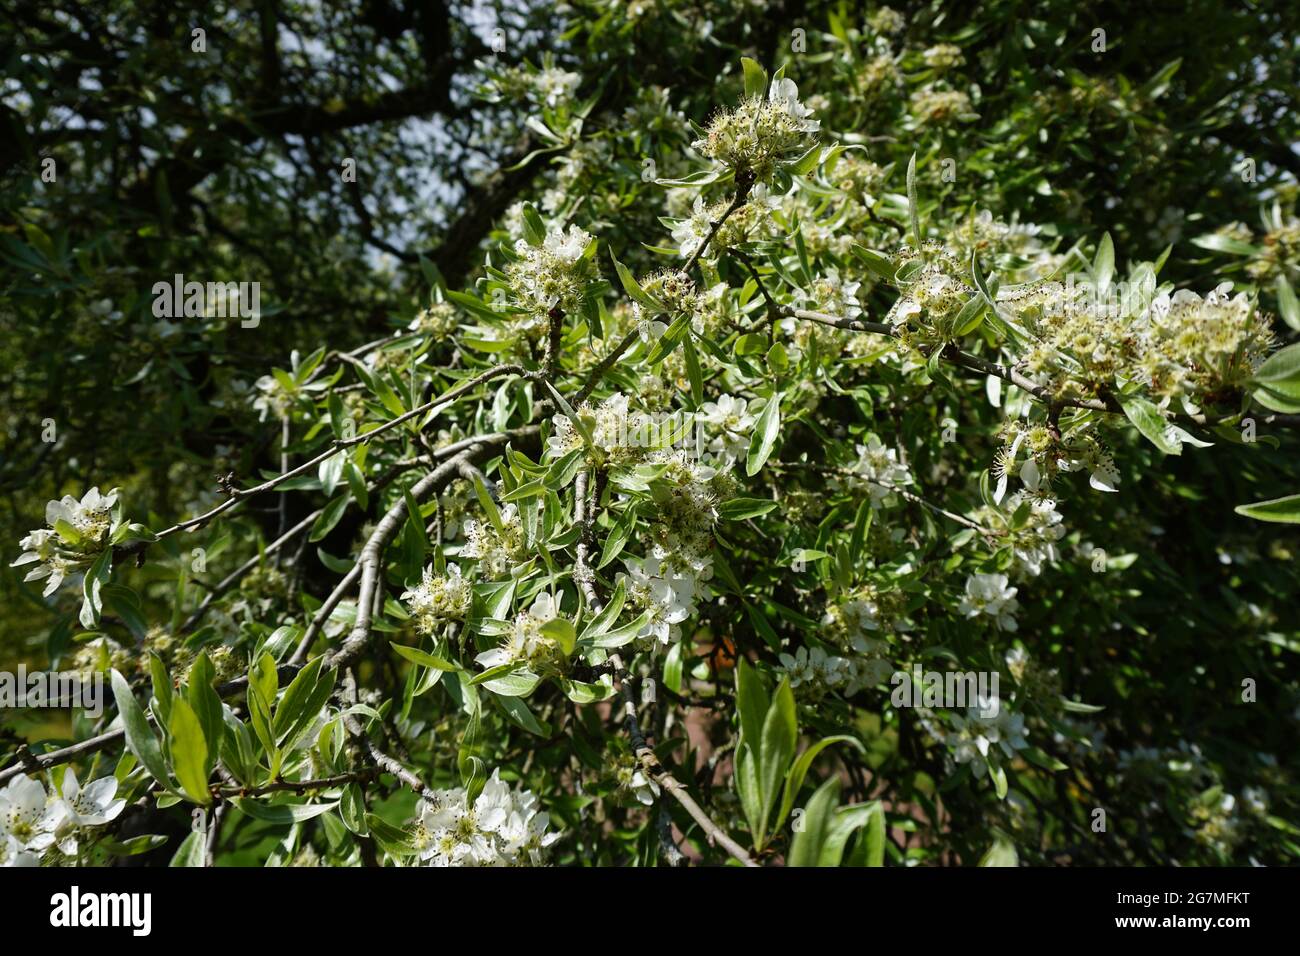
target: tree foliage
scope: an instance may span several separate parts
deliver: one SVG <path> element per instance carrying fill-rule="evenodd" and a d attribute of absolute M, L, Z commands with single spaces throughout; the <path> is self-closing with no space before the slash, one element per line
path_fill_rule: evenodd
<path fill-rule="evenodd" d="M 105 679 L 103 714 L 5 711 L 0 862 L 367 865 L 783 863 L 787 865 L 1285 863 L 1296 859 L 1296 546 L 1300 352 L 1296 25 L 1291 4 L 1023 5 L 671 2 L 297 4 L 274 1 L 218 5 L 14 3 L 3 38 L 7 186 L 3 194 L 5 422 L 6 572 L 0 660 Z M 259 313 L 242 312 L 216 283 L 257 283 Z"/>

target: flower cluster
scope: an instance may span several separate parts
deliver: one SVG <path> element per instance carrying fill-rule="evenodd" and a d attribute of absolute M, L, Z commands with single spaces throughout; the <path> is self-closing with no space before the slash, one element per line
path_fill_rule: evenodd
<path fill-rule="evenodd" d="M 491 102 L 525 99 L 537 104 L 553 108 L 571 101 L 580 87 L 582 78 L 579 73 L 564 70 L 548 63 L 539 68 L 528 64 L 517 67 L 496 68 L 480 89 L 480 95 Z"/>
<path fill-rule="evenodd" d="M 909 265 L 919 261 L 923 262 L 910 277 L 902 293 L 892 306 L 886 320 L 896 327 L 919 323 L 948 334 L 952 333 L 951 322 L 976 291 L 958 277 L 964 273 L 962 267 L 946 255 L 936 254 L 927 246 L 928 260 L 917 260 L 916 255 L 908 246 L 898 251 L 896 259 Z"/>
<path fill-rule="evenodd" d="M 697 420 L 701 421 L 714 433 L 707 448 L 719 468 L 729 468 L 746 454 L 756 416 L 748 412 L 748 400 L 723 393 L 716 400 L 703 403 L 700 407 Z"/>
<path fill-rule="evenodd" d="M 477 655 L 475 661 L 486 669 L 509 664 L 522 663 L 529 665 L 536 672 L 559 663 L 560 649 L 556 641 L 542 631 L 543 626 L 551 621 L 561 617 L 559 602 L 550 592 L 539 593 L 530 607 L 517 615 L 500 645 Z"/>
<path fill-rule="evenodd" d="M 1060 439 L 1044 424 L 1027 425 L 1013 420 L 1004 426 L 1004 443 L 997 453 L 992 471 L 998 479 L 993 498 L 999 504 L 1006 493 L 1011 475 L 1018 476 L 1028 492 L 1037 495 L 1044 494 L 1060 472 L 1088 471 L 1090 475 L 1089 485 L 1096 491 L 1115 492 L 1120 481 L 1120 476 L 1109 451 L 1095 436 L 1082 429 L 1074 429 L 1068 441 Z M 1019 460 L 1022 452 L 1026 455 L 1024 461 Z"/>
<path fill-rule="evenodd" d="M 272 375 L 262 375 L 254 382 L 256 393 L 252 401 L 252 408 L 259 413 L 259 421 L 265 421 L 268 416 L 278 419 L 283 418 L 294 404 L 297 395 L 278 378 Z"/>
<path fill-rule="evenodd" d="M 884 187 L 886 176 L 886 170 L 876 163 L 861 157 L 855 152 L 849 152 L 840 156 L 834 165 L 832 173 L 834 183 L 840 190 L 865 203 L 866 197 L 876 197 Z"/>
<path fill-rule="evenodd" d="M 751 174 L 758 183 L 769 180 L 780 165 L 793 161 L 815 145 L 820 122 L 811 118 L 811 111 L 799 102 L 797 85 L 786 77 L 772 82 L 767 100 L 756 96 L 745 100 L 734 109 L 721 111 L 710 123 L 704 139 L 698 140 L 692 146 L 705 157 L 718 162 L 739 174 Z"/>
<path fill-rule="evenodd" d="M 473 597 L 472 584 L 464 578 L 458 565 L 449 563 L 443 575 L 435 574 L 431 566 L 424 568 L 421 584 L 407 590 L 401 595 L 414 619 L 416 628 L 422 634 L 432 634 L 440 624 L 451 621 L 462 621 L 469 613 Z"/>
<path fill-rule="evenodd" d="M 1244 292 L 1231 296 L 1232 283 L 1224 283 L 1204 297 L 1186 289 L 1154 295 L 1140 283 L 1120 294 L 1102 298 L 1090 283 L 1045 282 L 998 297 L 1036 338 L 1021 359 L 1033 380 L 1063 393 L 1070 391 L 1090 393 L 1116 380 L 1139 383 L 1160 400 L 1183 399 L 1193 401 L 1222 390 L 1242 387 L 1273 345 L 1273 335 L 1267 316 L 1258 312 L 1252 299 Z"/>
<path fill-rule="evenodd" d="M 815 278 L 811 286 L 804 296 L 806 304 L 810 309 L 824 312 L 844 318 L 853 319 L 861 315 L 862 310 L 858 297 L 861 282 L 842 279 L 836 269 L 828 269 L 825 273 Z"/>
<path fill-rule="evenodd" d="M 702 298 L 689 276 L 677 270 L 661 270 L 646 278 L 640 283 L 644 292 L 658 304 L 659 308 L 650 315 L 640 301 L 633 304 L 633 314 L 641 337 L 648 345 L 656 342 L 667 329 L 667 324 L 654 317 L 661 314 L 671 321 L 682 315 L 693 317 L 700 311 Z"/>
<path fill-rule="evenodd" d="M 534 318 L 546 316 L 552 309 L 560 309 L 568 313 L 576 312 L 585 300 L 590 286 L 599 276 L 594 257 L 594 243 L 590 234 L 573 224 L 566 229 L 550 230 L 538 246 L 521 239 L 516 242 L 514 250 L 517 257 L 507 268 L 511 288 L 518 306 Z"/>
<path fill-rule="evenodd" d="M 436 342 L 446 338 L 453 334 L 458 327 L 459 321 L 455 307 L 445 302 L 436 302 L 417 314 L 408 325 L 408 331 L 428 336 Z"/>
<path fill-rule="evenodd" d="M 697 614 L 696 600 L 703 593 L 699 576 L 690 569 L 681 567 L 680 563 L 668 561 L 652 553 L 650 557 L 644 559 L 632 557 L 624 558 L 627 573 L 618 575 L 625 587 L 628 601 L 633 608 L 643 609 L 649 612 L 647 621 L 636 636 L 665 646 L 681 639 L 680 624 Z"/>
<path fill-rule="evenodd" d="M 943 88 L 933 85 L 928 85 L 917 90 L 911 95 L 910 104 L 911 113 L 920 123 L 941 125 L 957 120 L 968 122 L 979 118 L 973 107 L 970 98 L 965 92 Z"/>
<path fill-rule="evenodd" d="M 968 618 L 976 618 L 982 615 L 993 618 L 996 625 L 1000 630 L 1015 631 L 1018 626 L 1014 616 L 1020 605 L 1015 598 L 1018 588 L 1008 586 L 1008 575 L 998 573 L 975 573 L 968 576 L 958 610 Z"/>
<path fill-rule="evenodd" d="M 1044 565 L 1058 561 L 1060 557 L 1057 543 L 1067 533 L 1053 499 L 1028 495 L 1018 492 L 1005 502 L 1004 525 L 1011 544 L 1015 571 L 1023 575 L 1036 576 L 1042 572 Z"/>
<path fill-rule="evenodd" d="M 950 43 L 942 43 L 925 49 L 921 55 L 927 67 L 937 71 L 944 71 L 963 64 L 965 60 L 960 47 Z"/>
<path fill-rule="evenodd" d="M 875 433 L 869 435 L 866 445 L 859 444 L 854 447 L 859 458 L 847 469 L 851 482 L 860 482 L 865 485 L 874 506 L 878 506 L 896 489 L 911 482 L 912 478 L 910 470 L 906 463 L 899 460 L 899 450 L 886 446 Z"/>
<path fill-rule="evenodd" d="M 547 850 L 559 837 L 559 833 L 549 832 L 549 814 L 541 810 L 537 797 L 529 790 L 514 790 L 500 780 L 498 768 L 485 783 L 481 792 L 471 805 L 464 787 L 435 791 L 422 805 L 411 827 L 411 842 L 424 865 L 439 867 L 492 867 L 545 865 Z"/>
<path fill-rule="evenodd" d="M 20 775 L 12 779 L 4 790 L 0 790 L 0 866 L 19 867 L 75 861 L 92 829 L 112 822 L 124 809 L 125 801 L 116 798 L 118 780 L 111 775 L 97 779 L 84 788 L 79 783 L 74 768 L 68 767 L 64 772 L 61 789 L 47 793 L 40 780 Z"/>
<path fill-rule="evenodd" d="M 702 196 L 695 196 L 690 216 L 675 223 L 671 234 L 684 258 L 695 254 L 712 233 L 713 237 L 705 254 L 706 258 L 713 258 L 723 251 L 740 247 L 748 243 L 768 238 L 772 230 L 771 211 L 779 205 L 781 199 L 771 196 L 764 183 L 753 187 L 746 203 L 723 219 L 724 214 L 730 204 L 727 200 L 707 204 Z M 717 222 L 723 223 L 715 229 Z"/>
<path fill-rule="evenodd" d="M 1017 752 L 1028 747 L 1023 714 L 1014 713 L 1000 701 L 979 698 L 966 714 L 950 713 L 949 718 L 952 728 L 944 739 L 957 764 L 970 764 L 975 777 L 979 779 L 988 774 L 991 755 L 995 757 L 998 749 L 1008 758 L 1014 758 Z M 996 716 L 984 717 L 995 710 Z"/>
<path fill-rule="evenodd" d="M 500 508 L 501 530 L 494 523 L 475 518 L 467 519 L 464 524 L 466 543 L 459 552 L 462 557 L 478 559 L 481 572 L 486 576 L 495 578 L 507 572 L 527 554 L 524 545 L 524 532 L 517 508 L 514 504 L 508 504 Z"/>
<path fill-rule="evenodd" d="M 867 24 L 875 33 L 889 35 L 901 33 L 906 27 L 906 18 L 899 12 L 888 6 L 881 6 L 872 11 L 867 18 Z"/>
<path fill-rule="evenodd" d="M 93 486 L 80 500 L 70 495 L 48 502 L 46 509 L 47 529 L 34 529 L 19 542 L 23 552 L 10 566 L 15 567 L 38 563 L 26 575 L 25 582 L 48 578 L 43 594 L 47 597 L 56 590 L 67 575 L 87 570 L 104 550 L 121 540 L 129 526 L 123 525 L 117 508 L 118 489 L 102 494 Z"/>
<path fill-rule="evenodd" d="M 893 665 L 887 660 L 877 657 L 848 657 L 829 654 L 822 648 L 800 646 L 793 655 L 783 651 L 779 656 L 782 669 L 789 678 L 792 689 L 804 688 L 803 693 L 815 698 L 831 692 L 850 697 L 866 688 L 877 686 L 887 680 L 893 671 Z"/>

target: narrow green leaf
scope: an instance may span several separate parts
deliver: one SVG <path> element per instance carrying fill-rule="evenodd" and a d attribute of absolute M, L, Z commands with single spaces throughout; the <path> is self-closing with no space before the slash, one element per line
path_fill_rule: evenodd
<path fill-rule="evenodd" d="M 746 461 L 746 473 L 750 476 L 757 474 L 769 457 L 780 432 L 781 422 L 780 408 L 783 394 L 777 391 L 768 401 L 754 426 Z"/>
<path fill-rule="evenodd" d="M 126 680 L 117 670 L 112 670 L 110 678 L 117 707 L 123 723 L 127 747 L 154 778 L 166 789 L 172 789 L 172 784 L 163 759 L 159 743 L 143 711 L 136 701 Z"/>
<path fill-rule="evenodd" d="M 178 697 L 173 701 L 168 728 L 171 757 L 178 781 L 186 794 L 197 803 L 205 805 L 211 802 L 207 784 L 208 776 L 208 747 L 198 717 L 185 699 Z"/>
<path fill-rule="evenodd" d="M 1260 521 L 1295 524 L 1300 523 L 1300 494 L 1299 494 L 1237 506 L 1234 511 L 1238 514 Z"/>

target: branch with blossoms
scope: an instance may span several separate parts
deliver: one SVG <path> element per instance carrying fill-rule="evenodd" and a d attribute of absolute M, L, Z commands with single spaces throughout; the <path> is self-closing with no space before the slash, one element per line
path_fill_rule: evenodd
<path fill-rule="evenodd" d="M 1052 491 L 1070 471 L 1088 470 L 1093 490 L 1116 492 L 1121 473 L 1107 441 L 1128 438 L 1114 412 L 1165 455 L 1205 442 L 1182 426 L 1224 429 L 1240 419 L 1202 410 L 1245 396 L 1283 425 L 1296 396 L 1294 351 L 1274 351 L 1272 327 L 1247 294 L 1196 296 L 1160 286 L 1155 263 L 1132 265 L 1133 298 L 1113 316 L 1048 277 L 1075 260 L 1043 249 L 1014 286 L 980 272 L 987 222 L 934 239 L 922 222 L 914 160 L 907 173 L 907 242 L 886 254 L 834 232 L 821 207 L 841 200 L 868 239 L 895 240 L 879 198 L 887 173 L 844 144 L 829 144 L 791 79 L 744 60 L 742 99 L 714 115 L 692 144 L 695 172 L 659 184 L 688 192 L 689 215 L 667 217 L 681 267 L 645 270 L 646 252 L 629 243 L 605 280 L 598 241 L 561 208 L 550 222 L 529 202 L 513 210 L 472 291 L 432 283 L 432 301 L 403 332 L 347 352 L 322 350 L 261 382 L 255 408 L 281 422 L 280 470 L 245 488 L 227 476 L 222 501 L 156 533 L 124 520 L 117 491 L 51 502 L 46 524 L 22 542 L 30 579 L 48 578 L 47 597 L 80 575 L 85 671 L 109 674 L 120 728 L 45 754 L 26 751 L 0 777 L 23 825 L 0 840 L 11 859 L 84 857 L 88 843 L 68 842 L 129 798 L 216 812 L 231 800 L 251 819 L 291 827 L 327 815 L 352 837 L 328 841 L 333 863 L 540 865 L 626 822 L 671 863 L 691 840 L 703 861 L 883 865 L 890 781 L 820 771 L 831 755 L 864 751 L 856 717 L 921 662 L 946 656 L 1009 679 L 1014 689 L 959 705 L 922 700 L 903 720 L 926 773 L 1001 804 L 1017 777 L 1066 766 L 1031 742 L 1059 729 L 1060 690 L 1017 643 L 1032 594 L 1062 561 L 1068 531 Z M 149 628 L 113 578 L 114 560 L 233 519 L 242 501 L 271 493 L 319 492 L 323 499 L 290 527 L 286 505 L 271 543 L 224 575 L 172 629 Z M 942 382 L 946 364 L 986 375 L 999 449 L 968 498 L 945 453 L 908 437 L 911 396 Z M 120 744 L 134 759 L 82 799 L 74 776 L 52 791 L 33 776 Z M 290 592 L 266 558 L 305 536 L 330 578 Z M 705 733 L 726 737 L 692 783 L 694 747 L 674 755 L 689 707 L 707 711 Z M 232 823 L 224 816 L 211 837 L 188 837 L 172 857 L 182 865 L 211 863 Z M 1103 241 L 1087 273 L 1102 293 L 1114 278 L 1114 250 Z M 416 809 L 399 821 L 376 790 L 413 791 Z M 674 707 L 639 708 L 660 683 Z M 714 794 L 713 773 L 731 773 L 727 797 Z M 523 739 L 528 759 L 512 762 L 507 742 Z M 433 382 L 459 380 L 430 399 Z M 939 504 L 921 485 L 945 488 Z"/>

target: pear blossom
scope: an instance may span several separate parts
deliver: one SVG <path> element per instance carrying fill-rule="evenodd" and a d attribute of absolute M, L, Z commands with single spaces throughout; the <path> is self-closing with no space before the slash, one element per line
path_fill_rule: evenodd
<path fill-rule="evenodd" d="M 65 771 L 62 783 L 62 790 L 55 801 L 57 822 L 55 828 L 60 851 L 69 857 L 77 854 L 79 836 L 87 828 L 105 825 L 118 817 L 125 807 L 125 801 L 116 797 L 119 781 L 111 775 L 96 779 L 83 788 L 79 783 L 74 768 L 68 767 Z"/>
<path fill-rule="evenodd" d="M 592 235 L 572 223 L 567 229 L 554 228 L 547 232 L 539 246 L 522 239 L 515 243 L 516 261 L 510 264 L 507 270 L 515 296 L 520 306 L 534 316 L 544 316 L 556 307 L 568 313 L 577 311 L 586 299 L 588 287 L 599 275 L 593 258 L 586 253 L 593 241 Z"/>
<path fill-rule="evenodd" d="M 465 866 L 489 867 L 545 865 L 548 848 L 559 838 L 559 833 L 549 832 L 549 814 L 541 810 L 536 796 L 529 790 L 514 790 L 501 780 L 499 768 L 492 773 L 471 807 L 464 787 L 434 791 L 430 799 L 423 801 L 412 827 L 412 842 L 421 860 L 428 866 L 442 867 Z"/>
<path fill-rule="evenodd" d="M 1006 758 L 1014 758 L 1017 752 L 1028 747 L 1023 714 L 1013 712 L 996 699 L 980 696 L 964 715 L 950 713 L 949 718 L 952 728 L 945 741 L 958 765 L 969 763 L 976 778 L 981 778 L 989 772 L 991 754 L 995 759 L 999 750 Z"/>
<path fill-rule="evenodd" d="M 1018 628 L 1014 615 L 1019 606 L 1015 598 L 1018 588 L 1008 586 L 1008 575 L 996 573 L 976 573 L 968 576 L 963 594 L 957 610 L 969 619 L 985 615 L 993 618 L 999 630 L 1014 631 Z"/>
<path fill-rule="evenodd" d="M 417 629 L 423 634 L 431 634 L 440 623 L 447 621 L 461 621 L 468 615 L 473 597 L 471 583 L 463 577 L 460 567 L 456 564 L 448 564 L 443 575 L 435 574 L 431 565 L 425 568 L 420 584 L 404 592 L 401 596 L 415 620 Z"/>
<path fill-rule="evenodd" d="M 561 616 L 559 603 L 553 595 L 548 592 L 539 593 L 531 606 L 516 616 L 514 623 L 499 646 L 480 653 L 474 660 L 485 669 L 520 662 L 542 667 L 552 661 L 558 651 L 555 641 L 541 632 L 542 625 Z"/>
<path fill-rule="evenodd" d="M 34 778 L 20 775 L 11 779 L 9 783 L 0 793 L 0 866 L 30 866 L 55 840 L 55 831 L 62 819 L 63 809 L 58 802 L 51 802 L 42 783 Z"/>
<path fill-rule="evenodd" d="M 649 611 L 649 618 L 636 636 L 664 645 L 681 639 L 680 624 L 697 614 L 696 601 L 701 592 L 697 577 L 688 571 L 668 566 L 662 559 L 653 556 L 644 559 L 632 557 L 624 558 L 626 573 L 621 573 L 618 578 L 624 582 L 629 600 L 633 605 Z"/>
<path fill-rule="evenodd" d="M 48 596 L 56 590 L 67 575 L 88 569 L 99 555 L 110 546 L 123 528 L 115 510 L 118 500 L 118 488 L 102 495 L 97 487 L 93 487 L 79 500 L 71 494 L 47 503 L 46 518 L 49 529 L 35 529 L 21 540 L 22 553 L 10 566 L 17 567 L 33 563 L 39 565 L 26 573 L 25 582 L 48 578 L 43 595 Z"/>
<path fill-rule="evenodd" d="M 755 420 L 755 415 L 748 413 L 748 400 L 727 394 L 722 394 L 715 401 L 705 402 L 700 406 L 699 418 L 718 433 L 710 440 L 709 451 L 726 462 L 728 467 L 746 454 Z"/>
<path fill-rule="evenodd" d="M 898 450 L 887 446 L 873 432 L 865 443 L 854 446 L 859 458 L 850 467 L 851 479 L 865 483 L 873 505 L 880 505 L 893 490 L 912 481 L 910 469 L 900 458 Z"/>

